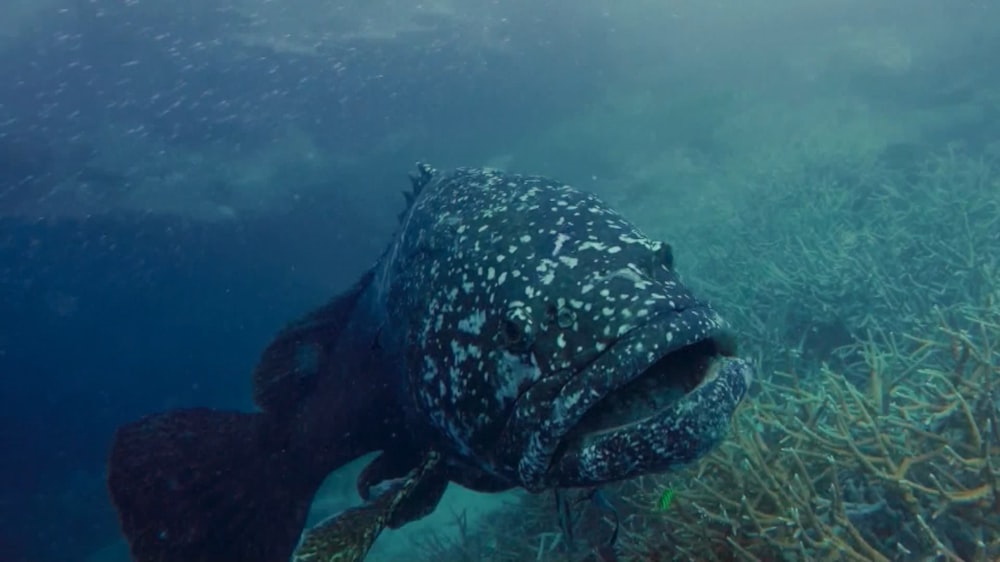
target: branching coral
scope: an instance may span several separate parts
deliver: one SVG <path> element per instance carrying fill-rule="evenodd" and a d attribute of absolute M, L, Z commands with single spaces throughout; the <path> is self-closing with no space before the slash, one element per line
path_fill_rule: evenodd
<path fill-rule="evenodd" d="M 864 338 L 869 329 L 918 332 L 924 329 L 921 324 L 935 307 L 978 301 L 995 288 L 1000 275 L 1000 174 L 998 163 L 951 149 L 903 167 L 874 162 L 855 167 L 830 163 L 825 167 L 753 180 L 733 192 L 739 209 L 712 222 L 727 224 L 726 229 L 680 220 L 662 222 L 675 225 L 673 233 L 663 233 L 676 245 L 682 270 L 721 307 L 725 316 L 739 329 L 745 348 L 760 357 L 766 370 L 791 368 L 790 362 L 817 374 L 819 361 L 835 362 L 834 349 Z"/>
<path fill-rule="evenodd" d="M 794 373 L 780 373 L 767 382 L 735 422 L 734 438 L 694 468 L 678 474 L 643 479 L 626 484 L 621 493 L 641 513 L 630 521 L 629 550 L 634 560 L 656 560 L 665 553 L 685 553 L 692 560 L 888 560 L 933 559 L 990 561 L 1000 559 L 1000 437 L 997 432 L 1000 415 L 1000 305 L 992 301 L 982 308 L 962 307 L 953 312 L 962 320 L 951 322 L 939 314 L 940 327 L 932 337 L 909 337 L 900 342 L 871 340 L 860 346 L 870 377 L 867 390 L 858 389 L 839 374 L 826 370 L 823 377 L 804 380 Z M 675 507 L 665 514 L 641 507 L 652 506 L 664 485 L 676 490 Z"/>

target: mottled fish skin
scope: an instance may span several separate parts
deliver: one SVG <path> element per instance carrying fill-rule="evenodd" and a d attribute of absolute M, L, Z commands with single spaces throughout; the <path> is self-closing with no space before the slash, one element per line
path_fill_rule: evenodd
<path fill-rule="evenodd" d="M 560 444 L 592 406 L 670 352 L 718 334 L 724 326 L 722 319 L 681 284 L 673 267 L 670 246 L 652 240 L 594 196 L 544 177 L 506 174 L 496 170 L 462 168 L 443 174 L 422 166 L 422 188 L 403 217 L 400 230 L 376 269 L 371 302 L 385 324 L 378 341 L 392 367 L 404 373 L 399 399 L 407 408 L 414 440 L 432 443 L 446 452 L 456 482 L 493 480 L 496 488 L 521 486 L 534 491 L 556 486 L 583 486 L 640 475 L 694 459 L 719 440 L 753 373 L 747 363 L 731 358 L 697 389 L 647 425 L 594 442 L 555 461 Z"/>
<path fill-rule="evenodd" d="M 133 557 L 139 562 L 283 562 L 289 560 L 362 560 L 382 528 L 395 528 L 426 515 L 437 505 L 450 481 L 481 492 L 520 487 L 537 492 L 548 488 L 587 487 L 669 469 L 702 456 L 721 439 L 752 378 L 752 368 L 733 354 L 722 318 L 680 284 L 668 245 L 650 239 L 595 197 L 544 177 L 515 175 L 487 169 L 460 169 L 442 174 L 421 165 L 397 233 L 379 261 L 348 290 L 283 328 L 265 349 L 253 373 L 256 412 L 192 408 L 150 414 L 117 430 L 108 464 L 108 486 Z M 382 451 L 357 478 L 364 505 L 345 511 L 301 535 L 312 499 L 328 474 L 371 451 Z"/>

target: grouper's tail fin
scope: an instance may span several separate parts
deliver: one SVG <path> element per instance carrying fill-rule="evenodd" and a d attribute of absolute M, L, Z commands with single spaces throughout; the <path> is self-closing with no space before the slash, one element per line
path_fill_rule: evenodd
<path fill-rule="evenodd" d="M 269 415 L 200 409 L 185 409 L 149 416 L 120 428 L 115 437 L 109 464 L 108 487 L 120 517 L 121 526 L 136 562 L 287 562 L 299 539 L 312 498 L 330 469 L 287 446 L 282 431 Z"/>

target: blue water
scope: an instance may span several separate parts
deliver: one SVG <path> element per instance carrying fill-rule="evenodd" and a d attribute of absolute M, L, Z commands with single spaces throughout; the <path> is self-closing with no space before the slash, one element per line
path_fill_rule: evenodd
<path fill-rule="evenodd" d="M 523 171 L 555 175 L 602 192 L 613 200 L 651 146 L 689 147 L 711 165 L 733 155 L 705 138 L 732 102 L 749 92 L 769 92 L 791 106 L 816 97 L 849 96 L 877 113 L 940 115 L 921 126 L 908 146 L 919 152 L 957 141 L 976 152 L 995 144 L 1000 115 L 993 78 L 1000 37 L 991 27 L 998 9 L 986 3 L 888 3 L 876 9 L 848 2 L 802 8 L 790 0 L 754 3 L 754 10 L 688 2 L 669 9 L 648 2 L 542 1 L 408 3 L 223 1 L 159 2 L 5 0 L 12 13 L 0 27 L 0 562 L 77 562 L 119 539 L 117 523 L 104 489 L 103 470 L 115 426 L 164 408 L 197 405 L 248 407 L 249 374 L 261 349 L 280 326 L 350 284 L 375 259 L 391 235 L 413 161 L 426 160 L 440 166 L 516 163 Z M 874 56 L 832 55 L 815 45 L 819 34 L 842 46 L 885 41 Z M 647 113 L 682 96 L 698 100 L 666 121 Z M 639 100 L 633 113 L 604 105 L 613 97 Z M 588 145 L 571 125 L 585 117 L 601 126 L 587 125 Z M 879 29 L 849 37 L 830 30 L 868 26 Z M 789 64 L 790 54 L 811 48 L 816 56 Z M 549 143 L 563 130 L 564 144 Z"/>

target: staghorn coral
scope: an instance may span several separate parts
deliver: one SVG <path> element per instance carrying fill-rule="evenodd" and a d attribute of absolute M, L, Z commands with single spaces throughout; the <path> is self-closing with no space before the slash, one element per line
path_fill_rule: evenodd
<path fill-rule="evenodd" d="M 734 437 L 697 466 L 677 474 L 640 479 L 624 485 L 620 494 L 637 508 L 625 533 L 627 559 L 652 560 L 685 558 L 695 560 L 917 560 L 990 561 L 1000 559 L 1000 412 L 1000 305 L 994 296 L 982 307 L 960 306 L 937 315 L 938 328 L 934 334 L 897 339 L 875 335 L 859 347 L 869 374 L 868 389 L 859 389 L 838 373 L 825 370 L 823 377 L 804 379 L 793 373 L 776 373 L 735 420 Z M 664 486 L 672 486 L 678 498 L 667 514 L 649 509 Z"/>
<path fill-rule="evenodd" d="M 818 375 L 821 361 L 840 364 L 856 359 L 833 350 L 865 338 L 868 329 L 917 333 L 926 329 L 922 324 L 935 307 L 980 301 L 996 288 L 1000 273 L 1000 174 L 997 161 L 949 148 L 912 164 L 906 169 L 856 160 L 771 174 L 752 179 L 732 194 L 734 210 L 714 220 L 728 226 L 723 229 L 676 219 L 661 222 L 677 226 L 665 236 L 680 249 L 693 248 L 689 253 L 677 252 L 683 270 L 703 292 L 712 297 L 729 320 L 738 328 L 747 351 L 759 357 L 765 372 L 795 368 Z"/>
<path fill-rule="evenodd" d="M 1000 406 L 1000 284 L 1000 182 L 996 162 L 950 148 L 905 171 L 878 164 L 851 169 L 839 166 L 796 180 L 796 173 L 769 179 L 764 188 L 747 187 L 755 201 L 742 204 L 727 238 L 709 251 L 689 259 L 692 269 L 722 283 L 709 287 L 747 338 L 745 352 L 758 358 L 764 374 L 760 390 L 734 422 L 734 438 L 689 471 L 626 483 L 619 493 L 634 509 L 625 534 L 627 560 L 929 560 L 1000 560 L 1000 442 L 997 410 Z M 672 486 L 677 497 L 669 514 L 659 514 L 650 508 L 665 486 Z M 691 239 L 712 239 L 713 232 L 690 232 Z"/>

